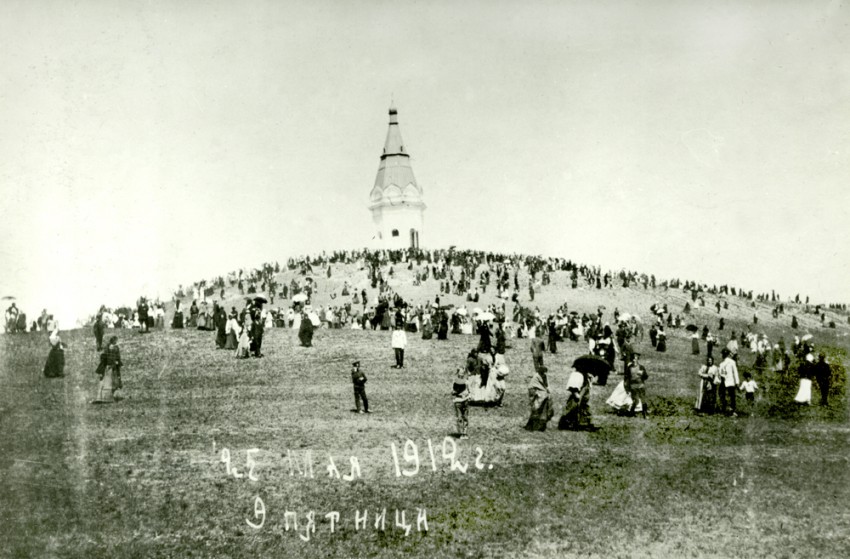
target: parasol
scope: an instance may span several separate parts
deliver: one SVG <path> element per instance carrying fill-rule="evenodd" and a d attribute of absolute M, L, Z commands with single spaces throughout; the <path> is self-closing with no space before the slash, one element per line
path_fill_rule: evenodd
<path fill-rule="evenodd" d="M 295 302 L 303 302 L 307 300 L 308 298 L 306 294 L 304 293 L 298 293 L 292 297 L 292 301 Z"/>
<path fill-rule="evenodd" d="M 580 372 L 598 376 L 610 371 L 610 366 L 607 361 L 599 357 L 592 355 L 587 355 L 577 358 L 573 363 L 573 368 Z"/>
<path fill-rule="evenodd" d="M 12 300 L 16 300 L 16 297 L 12 296 L 3 296 L 2 299 L 4 301 Z"/>
<path fill-rule="evenodd" d="M 260 305 L 268 303 L 267 299 L 261 296 L 255 296 L 253 300 L 255 304 L 259 304 Z"/>
<path fill-rule="evenodd" d="M 495 314 L 488 312 L 483 312 L 478 315 L 476 319 L 486 321 L 492 320 L 495 318 Z"/>
<path fill-rule="evenodd" d="M 696 325 L 692 324 L 688 324 L 685 328 L 687 331 L 692 332 L 694 333 L 698 331 L 699 329 Z"/>
<path fill-rule="evenodd" d="M 466 309 L 464 308 L 460 308 L 455 311 L 458 315 L 462 316 L 466 316 L 468 313 Z"/>
<path fill-rule="evenodd" d="M 477 315 L 482 313 L 484 311 L 480 308 L 477 307 L 473 309 L 473 315 Z"/>
<path fill-rule="evenodd" d="M 630 320 L 631 316 L 629 313 L 624 313 L 619 316 L 619 321 L 624 322 Z"/>
<path fill-rule="evenodd" d="M 810 334 L 806 334 L 800 339 L 803 341 L 807 341 L 812 339 L 814 335 Z"/>
<path fill-rule="evenodd" d="M 642 319 L 637 315 L 633 315 L 632 318 L 637 321 L 637 322 L 642 323 Z"/>

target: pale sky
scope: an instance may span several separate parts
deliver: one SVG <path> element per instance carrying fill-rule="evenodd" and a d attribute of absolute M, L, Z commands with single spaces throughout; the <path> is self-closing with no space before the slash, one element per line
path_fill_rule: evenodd
<path fill-rule="evenodd" d="M 784 297 L 799 292 L 820 301 L 850 301 L 850 183 L 850 6 L 845 2 L 524 2 L 57 1 L 5 0 L 0 4 L 0 295 L 14 295 L 32 318 L 45 307 L 63 320 L 135 300 L 139 294 L 167 297 L 177 285 L 287 256 L 368 245 L 373 235 L 368 203 L 385 137 L 391 99 L 398 108 L 401 131 L 427 206 L 421 241 L 424 248 L 467 247 L 561 256 L 592 264 L 780 292 Z"/>

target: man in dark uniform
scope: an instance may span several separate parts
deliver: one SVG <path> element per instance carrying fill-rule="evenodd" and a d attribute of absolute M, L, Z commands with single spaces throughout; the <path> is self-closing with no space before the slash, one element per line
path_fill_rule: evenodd
<path fill-rule="evenodd" d="M 104 324 L 102 318 L 102 313 L 99 312 L 96 317 L 96 319 L 93 328 L 93 332 L 95 336 L 97 349 L 98 352 L 102 351 L 103 338 L 104 334 Z"/>
<path fill-rule="evenodd" d="M 352 368 L 351 375 L 353 384 L 356 409 L 357 413 L 370 413 L 369 410 L 368 401 L 365 390 L 365 384 L 367 381 L 365 374 L 360 369 L 360 361 L 356 361 L 352 363 Z M 361 399 L 363 406 L 363 410 L 361 410 Z"/>
<path fill-rule="evenodd" d="M 821 393 L 821 399 L 820 406 L 828 406 L 828 399 L 831 377 L 831 369 L 829 364 L 825 360 L 825 356 L 823 353 L 819 353 L 818 358 L 818 362 L 812 366 L 815 379 L 816 379 Z"/>
<path fill-rule="evenodd" d="M 149 308 L 147 303 L 144 297 L 142 297 L 139 302 L 138 309 L 138 318 L 140 326 L 140 332 L 145 333 L 149 332 L 148 323 L 148 312 Z"/>

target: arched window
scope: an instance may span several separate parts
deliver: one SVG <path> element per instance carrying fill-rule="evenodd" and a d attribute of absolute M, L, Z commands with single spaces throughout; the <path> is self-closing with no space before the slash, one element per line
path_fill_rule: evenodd
<path fill-rule="evenodd" d="M 399 232 L 397 229 L 393 229 L 391 233 L 392 237 L 397 237 L 399 236 Z"/>

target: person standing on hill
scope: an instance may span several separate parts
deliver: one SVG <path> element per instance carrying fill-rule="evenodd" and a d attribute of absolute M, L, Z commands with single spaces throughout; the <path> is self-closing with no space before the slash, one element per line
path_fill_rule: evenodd
<path fill-rule="evenodd" d="M 812 384 L 811 380 L 813 373 L 814 361 L 814 357 L 811 353 L 807 353 L 804 360 L 799 364 L 798 371 L 800 379 L 799 389 L 794 399 L 797 403 L 808 405 L 811 405 L 811 400 Z"/>
<path fill-rule="evenodd" d="M 543 358 L 544 350 L 544 344 L 542 339 L 538 338 L 533 338 L 530 343 L 530 347 L 533 358 L 534 369 L 538 371 L 544 368 L 544 362 Z"/>
<path fill-rule="evenodd" d="M 228 320 L 226 312 L 223 306 L 217 306 L 215 313 L 216 337 L 215 341 L 217 349 L 224 349 L 227 344 L 227 330 Z"/>
<path fill-rule="evenodd" d="M 555 354 L 557 353 L 557 333 L 555 317 L 552 315 L 550 315 L 547 321 L 548 346 L 550 353 Z"/>
<path fill-rule="evenodd" d="M 547 376 L 547 367 L 541 367 L 535 371 L 528 388 L 530 412 L 530 417 L 524 428 L 530 431 L 545 431 L 549 420 L 553 417 L 554 411 L 551 402 Z"/>
<path fill-rule="evenodd" d="M 391 345 L 394 351 L 395 359 L 395 364 L 392 368 L 399 369 L 404 368 L 404 353 L 407 343 L 407 339 L 403 324 L 399 324 L 397 323 L 392 333 L 391 341 Z"/>
<path fill-rule="evenodd" d="M 103 321 L 103 317 L 100 311 L 96 316 L 95 322 L 93 327 L 93 331 L 96 341 L 96 348 L 97 352 L 101 352 L 102 348 L 103 338 L 105 329 Z"/>
<path fill-rule="evenodd" d="M 820 406 L 828 406 L 828 399 L 830 387 L 831 375 L 831 370 L 830 365 L 826 362 L 826 358 L 823 353 L 819 353 L 818 357 L 818 361 L 813 367 L 813 375 L 817 381 L 821 395 Z"/>
<path fill-rule="evenodd" d="M 112 403 L 114 400 L 114 394 L 121 386 L 120 372 L 121 364 L 120 350 L 117 344 L 117 336 L 111 336 L 108 342 L 106 350 L 100 355 L 100 363 L 96 372 L 99 376 L 99 384 L 96 398 L 90 403 L 95 404 Z"/>
<path fill-rule="evenodd" d="M 720 396 L 720 410 L 729 414 L 734 417 L 737 417 L 736 400 L 736 391 L 740 382 L 737 365 L 731 356 L 731 353 L 728 348 L 721 351 L 721 355 L 723 359 L 719 367 L 720 375 L 722 381 L 722 385 L 719 392 Z"/>
<path fill-rule="evenodd" d="M 307 313 L 302 311 L 298 336 L 302 347 L 312 347 L 312 341 L 314 330 L 313 323 Z"/>
<path fill-rule="evenodd" d="M 663 328 L 664 327 L 660 327 L 657 335 L 656 352 L 666 352 L 666 334 Z"/>
<path fill-rule="evenodd" d="M 43 372 L 45 377 L 51 378 L 58 377 L 64 377 L 65 358 L 64 355 L 64 346 L 56 329 L 50 335 L 48 339 L 50 345 L 50 349 L 46 363 Z"/>
<path fill-rule="evenodd" d="M 464 439 L 468 438 L 467 432 L 468 426 L 468 414 L 470 394 L 468 388 L 466 372 L 459 368 L 456 371 L 452 389 L 453 405 L 455 412 L 457 427 L 457 434 L 459 438 Z"/>
<path fill-rule="evenodd" d="M 226 350 L 236 350 L 238 346 L 239 325 L 237 318 L 237 314 L 235 310 L 233 310 L 226 322 L 225 330 L 226 334 L 226 340 L 224 348 Z"/>
<path fill-rule="evenodd" d="M 148 321 L 148 317 L 149 307 L 145 298 L 146 297 L 141 297 L 137 308 L 139 324 L 140 326 L 140 333 L 145 333 L 149 332 Z"/>
<path fill-rule="evenodd" d="M 632 399 L 632 403 L 629 410 L 629 415 L 634 415 L 638 401 L 641 405 L 641 412 L 644 419 L 647 417 L 647 408 L 645 388 L 645 382 L 648 378 L 648 374 L 645 367 L 639 361 L 640 353 L 634 352 L 632 355 L 632 363 L 627 369 L 624 381 L 624 387 Z"/>
<path fill-rule="evenodd" d="M 368 401 L 365 390 L 365 385 L 368 380 L 365 375 L 361 370 L 359 361 L 352 362 L 352 369 L 351 374 L 354 392 L 356 411 L 356 413 L 370 413 Z M 362 400 L 363 410 L 361 410 L 361 402 Z"/>
<path fill-rule="evenodd" d="M 488 322 L 483 320 L 479 321 L 477 333 L 478 333 L 480 337 L 478 347 L 478 352 L 489 354 L 492 352 L 491 332 Z"/>
<path fill-rule="evenodd" d="M 447 313 L 443 310 L 439 310 L 437 314 L 438 320 L 439 320 L 437 330 L 437 340 L 447 340 L 447 336 L 449 329 L 448 318 Z"/>
<path fill-rule="evenodd" d="M 506 350 L 506 344 L 505 333 L 500 320 L 496 324 L 496 335 L 495 333 L 496 340 L 495 349 L 495 353 L 498 354 L 504 355 Z"/>

